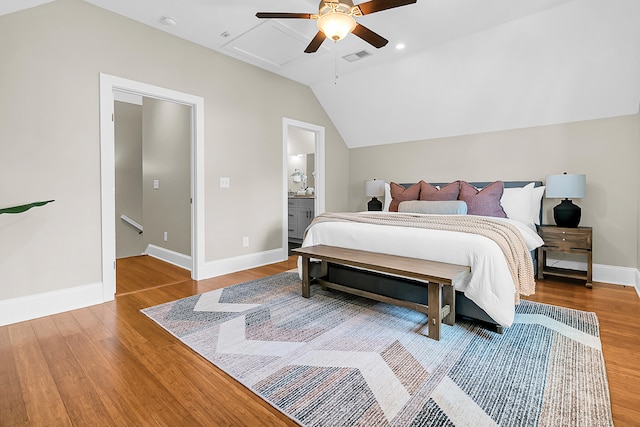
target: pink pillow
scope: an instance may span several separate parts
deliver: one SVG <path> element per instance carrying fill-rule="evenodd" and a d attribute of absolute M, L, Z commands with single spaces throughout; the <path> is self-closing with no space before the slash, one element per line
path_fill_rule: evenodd
<path fill-rule="evenodd" d="M 420 200 L 425 201 L 454 201 L 458 199 L 460 185 L 459 181 L 453 182 L 439 189 L 421 180 L 420 185 Z"/>
<path fill-rule="evenodd" d="M 418 200 L 420 191 L 420 186 L 423 181 L 419 182 L 407 188 L 393 182 L 390 183 L 390 190 L 392 199 L 389 208 L 389 212 L 397 212 L 400 202 L 405 201 Z"/>
<path fill-rule="evenodd" d="M 481 191 L 464 181 L 460 181 L 460 191 L 458 199 L 467 202 L 468 214 L 473 215 L 478 215 L 505 218 L 507 217 L 500 203 L 500 199 L 503 193 L 504 185 L 502 181 L 497 181 L 485 187 Z"/>

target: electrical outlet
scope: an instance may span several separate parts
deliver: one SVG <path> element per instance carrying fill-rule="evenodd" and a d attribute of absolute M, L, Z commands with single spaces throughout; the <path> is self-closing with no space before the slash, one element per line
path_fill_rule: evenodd
<path fill-rule="evenodd" d="M 220 188 L 229 188 L 230 186 L 230 178 L 228 177 L 220 177 Z"/>
<path fill-rule="evenodd" d="M 165 230 L 164 235 L 163 237 L 165 242 L 168 241 L 168 231 L 167 233 Z"/>
<path fill-rule="evenodd" d="M 243 237 L 243 247 L 248 247 L 249 245 L 249 237 Z"/>

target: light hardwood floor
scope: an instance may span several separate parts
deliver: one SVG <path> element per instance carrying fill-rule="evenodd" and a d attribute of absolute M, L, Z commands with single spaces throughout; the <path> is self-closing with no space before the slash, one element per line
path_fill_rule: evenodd
<path fill-rule="evenodd" d="M 186 347 L 139 312 L 143 308 L 221 287 L 278 273 L 296 267 L 295 259 L 198 282 L 190 280 L 188 272 L 148 257 L 137 257 L 118 261 L 118 294 L 113 302 L 11 325 L 0 327 L 0 426 L 36 425 L 57 426 L 114 425 L 291 426 L 296 424 Z M 537 294 L 531 300 L 596 312 L 599 316 L 604 354 L 609 381 L 615 426 L 640 426 L 640 336 L 639 327 L 640 299 L 632 288 L 595 283 L 592 291 L 574 283 L 547 280 L 538 283 Z"/>

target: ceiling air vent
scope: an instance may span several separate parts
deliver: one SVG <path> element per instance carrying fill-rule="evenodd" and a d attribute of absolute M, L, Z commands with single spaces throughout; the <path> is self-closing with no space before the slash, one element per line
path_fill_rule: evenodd
<path fill-rule="evenodd" d="M 364 50 L 344 56 L 343 57 L 346 61 L 353 62 L 357 61 L 372 55 L 371 53 L 365 50 Z"/>

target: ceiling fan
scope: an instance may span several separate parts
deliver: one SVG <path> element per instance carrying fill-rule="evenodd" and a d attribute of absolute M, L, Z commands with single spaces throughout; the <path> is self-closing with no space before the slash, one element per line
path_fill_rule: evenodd
<path fill-rule="evenodd" d="M 352 33 L 377 48 L 381 48 L 387 44 L 388 40 L 362 25 L 356 22 L 355 18 L 365 15 L 389 9 L 416 3 L 418 0 L 372 0 L 354 6 L 352 0 L 326 1 L 322 0 L 319 5 L 318 14 L 277 12 L 260 12 L 255 15 L 259 18 L 290 19 L 313 19 L 317 21 L 319 31 L 306 48 L 304 53 L 312 53 L 317 51 L 325 39 L 329 38 L 337 41 Z"/>

